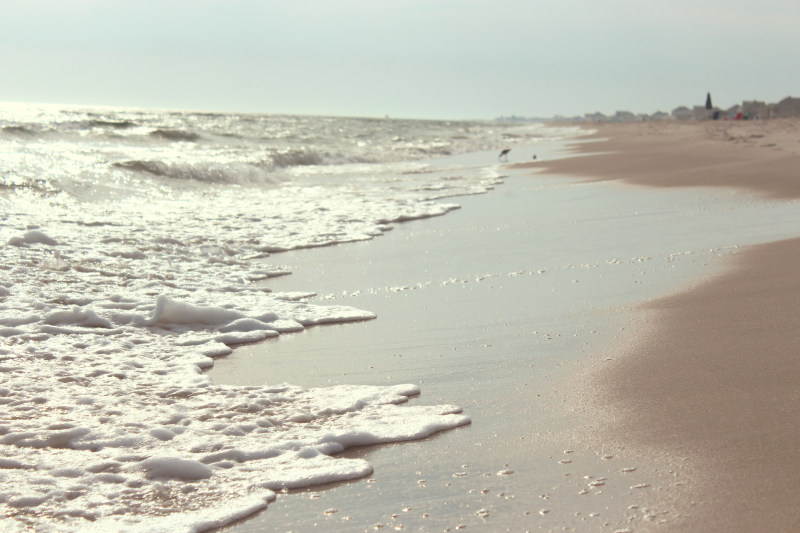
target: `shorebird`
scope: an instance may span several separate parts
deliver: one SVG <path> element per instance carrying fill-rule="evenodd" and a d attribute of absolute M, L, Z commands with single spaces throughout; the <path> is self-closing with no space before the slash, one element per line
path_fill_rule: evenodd
<path fill-rule="evenodd" d="M 510 149 L 503 149 L 500 154 L 499 153 L 498 159 L 506 161 L 508 160 L 508 154 L 510 151 Z"/>

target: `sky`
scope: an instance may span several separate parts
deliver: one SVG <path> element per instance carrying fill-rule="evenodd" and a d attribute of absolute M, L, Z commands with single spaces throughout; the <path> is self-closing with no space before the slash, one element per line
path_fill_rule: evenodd
<path fill-rule="evenodd" d="M 646 113 L 703 104 L 709 90 L 716 105 L 725 108 L 752 98 L 774 103 L 787 96 L 800 96 L 800 2 L 795 0 L 139 0 L 0 0 L 0 101 L 320 115 L 463 119 L 487 119 L 511 115 L 534 117 L 571 116 L 594 112 L 612 114 L 619 110 Z"/>

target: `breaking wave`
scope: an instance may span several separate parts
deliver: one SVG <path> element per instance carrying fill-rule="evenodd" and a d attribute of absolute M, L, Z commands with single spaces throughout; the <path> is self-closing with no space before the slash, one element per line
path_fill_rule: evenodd
<path fill-rule="evenodd" d="M 166 140 L 175 141 L 196 142 L 202 139 L 202 136 L 196 133 L 187 131 L 179 130 L 158 129 L 151 132 L 150 136 Z"/>
<path fill-rule="evenodd" d="M 306 166 L 323 164 L 325 162 L 323 157 L 319 153 L 308 150 L 287 150 L 271 155 L 271 164 L 278 168 L 284 168 L 296 166 Z"/>
<path fill-rule="evenodd" d="M 261 166 L 248 163 L 170 163 L 154 160 L 132 160 L 113 163 L 114 167 L 171 179 L 193 181 L 214 184 L 274 184 L 279 180 L 271 174 L 270 170 Z"/>
<path fill-rule="evenodd" d="M 7 126 L 2 128 L 2 132 L 9 135 L 21 137 L 32 137 L 36 135 L 36 132 L 30 129 L 20 126 Z"/>
<path fill-rule="evenodd" d="M 437 198 L 488 191 L 497 182 L 496 151 L 459 162 L 420 161 L 431 154 L 497 148 L 503 124 L 171 112 L 161 110 L 16 108 L 0 107 L 0 203 L 4 210 L 0 239 L 0 517 L 0 530 L 119 531 L 200 531 L 263 509 L 278 490 L 354 479 L 372 472 L 366 460 L 331 456 L 347 447 L 413 439 L 470 422 L 454 405 L 397 406 L 421 392 L 415 384 L 374 387 L 346 384 L 309 390 L 287 384 L 240 387 L 215 385 L 203 371 L 236 346 L 301 331 L 315 325 L 373 319 L 374 313 L 340 305 L 310 303 L 311 292 L 273 293 L 263 281 L 289 271 L 264 261 L 273 253 L 370 239 L 382 235 L 398 222 L 444 214 L 458 207 Z"/>
<path fill-rule="evenodd" d="M 92 120 L 87 123 L 91 127 L 108 127 L 118 129 L 127 129 L 136 126 L 136 124 L 129 120 L 123 120 L 119 121 L 113 120 Z"/>
<path fill-rule="evenodd" d="M 273 184 L 280 180 L 272 172 L 279 169 L 301 166 L 319 165 L 325 163 L 324 157 L 317 152 L 305 149 L 282 150 L 270 155 L 262 161 L 254 162 L 230 162 L 226 163 L 210 162 L 169 162 L 158 160 L 131 160 L 112 163 L 112 167 L 178 180 L 188 180 L 206 183 L 229 184 Z"/>

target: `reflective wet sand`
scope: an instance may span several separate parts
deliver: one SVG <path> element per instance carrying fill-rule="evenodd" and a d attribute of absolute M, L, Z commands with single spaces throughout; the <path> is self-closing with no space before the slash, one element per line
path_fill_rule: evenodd
<path fill-rule="evenodd" d="M 698 494 L 707 494 L 704 464 L 678 447 L 643 442 L 622 415 L 627 402 L 602 376 L 615 375 L 644 339 L 656 338 L 663 322 L 659 310 L 641 304 L 723 274 L 747 245 L 792 236 L 797 229 L 797 204 L 767 202 L 727 189 L 660 190 L 613 183 L 588 183 L 541 173 L 532 177 L 517 173 L 489 195 L 458 199 L 463 208 L 444 217 L 402 225 L 380 239 L 317 250 L 298 251 L 271 258 L 293 270 L 293 275 L 266 283 L 275 291 L 319 287 L 318 302 L 343 303 L 376 312 L 378 319 L 348 326 L 321 327 L 237 350 L 232 356 L 218 360 L 211 374 L 216 383 L 288 382 L 310 387 L 344 383 L 416 383 L 422 388 L 415 403 L 456 403 L 472 418 L 472 424 L 419 442 L 349 450 L 344 454 L 367 458 L 375 469 L 368 478 L 332 487 L 320 487 L 280 495 L 267 511 L 231 528 L 238 531 L 377 530 L 487 530 L 674 530 L 697 522 Z M 650 381 L 669 380 L 671 375 L 655 372 Z M 639 426 L 653 427 L 653 420 L 637 419 Z M 621 378 L 638 387 L 636 375 Z M 650 389 L 643 381 L 638 393 L 647 395 Z"/>

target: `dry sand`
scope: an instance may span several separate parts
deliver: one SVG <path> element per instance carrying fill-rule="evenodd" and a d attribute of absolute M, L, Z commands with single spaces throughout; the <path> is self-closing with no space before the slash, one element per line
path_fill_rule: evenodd
<path fill-rule="evenodd" d="M 681 531 L 800 531 L 800 298 L 800 239 L 749 247 L 733 257 L 731 270 L 686 292 L 647 303 L 646 308 L 655 319 L 654 332 L 615 361 L 591 374 L 592 389 L 606 393 L 594 400 L 593 408 L 604 416 L 597 426 L 600 438 L 632 444 L 686 459 L 699 474 L 693 502 L 686 502 L 688 510 Z M 744 122 L 646 123 L 598 126 L 590 138 L 603 140 L 575 145 L 578 153 L 604 153 L 525 165 L 546 168 L 548 172 L 597 179 L 624 179 L 637 184 L 659 186 L 726 186 L 742 188 L 773 198 L 800 198 L 800 120 Z"/>
<path fill-rule="evenodd" d="M 765 196 L 779 198 L 800 198 L 800 119 L 781 119 L 766 121 L 649 122 L 626 124 L 604 124 L 591 126 L 595 133 L 586 136 L 596 142 L 576 144 L 576 152 L 595 155 L 562 159 L 525 165 L 535 167 L 545 167 L 551 172 L 595 179 L 621 179 L 638 184 L 667 187 L 728 186 L 749 189 Z"/>

